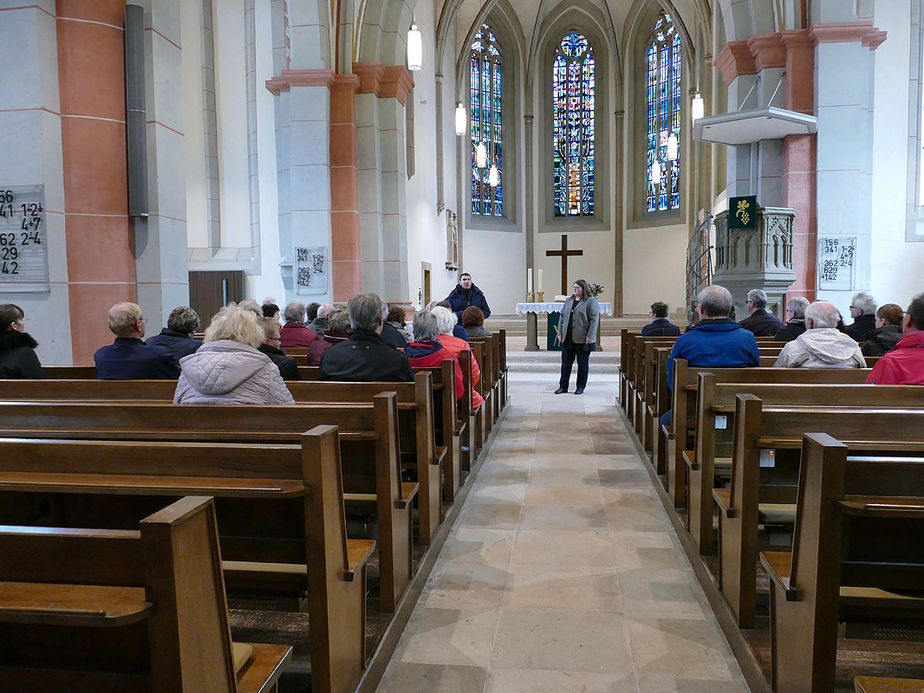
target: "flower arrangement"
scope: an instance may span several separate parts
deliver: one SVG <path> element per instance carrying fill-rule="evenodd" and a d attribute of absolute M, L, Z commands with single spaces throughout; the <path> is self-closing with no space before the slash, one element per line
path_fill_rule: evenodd
<path fill-rule="evenodd" d="M 604 289 L 604 285 L 593 283 L 589 283 L 589 293 L 591 297 L 596 297 L 603 293 Z"/>

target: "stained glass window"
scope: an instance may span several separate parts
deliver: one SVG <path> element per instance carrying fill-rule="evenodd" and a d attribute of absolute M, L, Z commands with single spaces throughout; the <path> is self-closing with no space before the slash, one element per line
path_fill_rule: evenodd
<path fill-rule="evenodd" d="M 470 53 L 471 174 L 471 189 L 472 215 L 504 216 L 503 195 L 502 83 L 502 58 L 499 44 L 493 30 L 485 23 L 474 37 Z M 476 162 L 476 151 L 479 143 L 483 143 L 487 153 L 485 167 L 479 168 Z M 492 164 L 496 166 L 500 175 L 498 184 L 492 188 L 489 183 L 489 172 Z"/>
<path fill-rule="evenodd" d="M 556 216 L 582 216 L 594 214 L 594 185 L 595 63 L 592 47 L 584 36 L 575 31 L 564 36 L 556 51 L 553 66 L 553 146 L 554 208 Z"/>
<path fill-rule="evenodd" d="M 652 31 L 652 37 L 647 49 L 647 89 L 646 93 L 647 111 L 647 212 L 653 212 L 680 209 L 680 156 L 679 151 L 681 118 L 681 38 L 668 14 L 660 13 Z M 652 169 L 655 162 L 660 171 L 659 181 L 655 182 Z M 669 144 L 673 136 L 674 142 L 670 145 L 672 160 L 669 155 Z"/>

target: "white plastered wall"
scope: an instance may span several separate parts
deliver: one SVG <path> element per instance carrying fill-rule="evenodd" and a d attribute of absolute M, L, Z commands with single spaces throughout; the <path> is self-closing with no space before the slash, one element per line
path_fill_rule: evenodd
<path fill-rule="evenodd" d="M 652 302 L 662 301 L 668 304 L 671 314 L 685 308 L 685 273 L 688 230 L 684 224 L 646 228 L 626 229 L 623 234 L 623 313 L 629 315 L 648 314 Z"/>

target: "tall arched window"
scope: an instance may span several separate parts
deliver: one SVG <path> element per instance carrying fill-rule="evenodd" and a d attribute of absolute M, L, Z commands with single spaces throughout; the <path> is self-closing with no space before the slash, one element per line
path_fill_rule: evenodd
<path fill-rule="evenodd" d="M 680 208 L 680 165 L 679 144 L 681 121 L 681 41 L 669 15 L 662 12 L 655 23 L 647 50 L 647 177 L 648 183 L 646 212 L 666 211 Z"/>
<path fill-rule="evenodd" d="M 575 31 L 564 36 L 556 51 L 553 66 L 553 155 L 554 177 L 554 210 L 556 216 L 589 216 L 594 214 L 594 190 L 595 64 L 592 47 L 584 36 Z"/>
<path fill-rule="evenodd" d="M 471 152 L 471 184 L 472 214 L 477 215 L 501 217 L 504 213 L 503 195 L 502 80 L 502 67 L 500 47 L 495 35 L 489 25 L 485 23 L 474 37 L 470 54 L 470 102 L 472 147 Z M 479 168 L 476 155 L 478 146 L 483 142 L 486 152 L 484 166 Z M 492 164 L 498 169 L 498 180 L 495 186 L 490 185 L 489 175 Z"/>

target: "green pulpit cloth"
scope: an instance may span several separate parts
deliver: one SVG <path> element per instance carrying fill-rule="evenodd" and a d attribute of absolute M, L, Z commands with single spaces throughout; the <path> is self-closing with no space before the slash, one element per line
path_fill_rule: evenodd
<path fill-rule="evenodd" d="M 549 312 L 547 315 L 547 351 L 561 351 L 561 346 L 558 331 L 561 314 L 558 312 Z"/>

